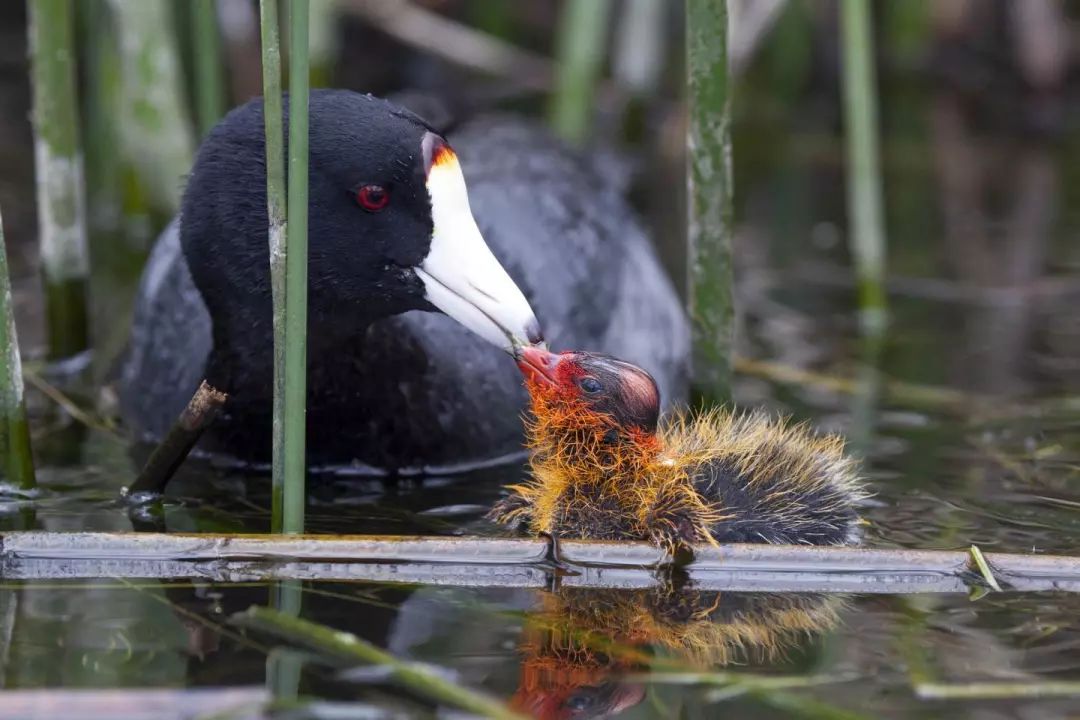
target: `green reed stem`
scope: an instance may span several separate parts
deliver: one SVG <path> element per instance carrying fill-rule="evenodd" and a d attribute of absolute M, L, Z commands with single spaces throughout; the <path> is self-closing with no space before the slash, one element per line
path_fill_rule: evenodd
<path fill-rule="evenodd" d="M 283 505 L 285 481 L 285 421 L 284 417 L 285 385 L 285 297 L 287 237 L 283 120 L 281 84 L 281 57 L 277 0 L 260 0 L 260 11 L 266 154 L 269 231 L 269 257 L 272 287 L 274 354 L 273 404 L 272 415 L 272 532 L 283 532 Z"/>
<path fill-rule="evenodd" d="M 462 709 L 481 717 L 503 720 L 524 720 L 524 717 L 497 700 L 453 682 L 418 663 L 406 662 L 354 635 L 264 607 L 253 606 L 246 611 L 233 616 L 232 622 L 243 627 L 251 628 L 273 635 L 286 641 L 307 647 L 329 656 L 347 661 L 376 665 L 387 668 L 398 682 L 416 693 L 444 704 Z"/>
<path fill-rule="evenodd" d="M 309 76 L 311 85 L 316 88 L 332 86 L 334 65 L 338 52 L 338 36 L 340 7 L 336 0 L 311 0 L 309 27 Z"/>
<path fill-rule="evenodd" d="M 120 134 L 116 120 L 122 99 L 122 72 L 116 33 L 106 0 L 83 0 L 76 7 L 80 30 L 78 39 L 85 61 L 83 96 L 83 136 L 85 147 L 89 242 L 92 259 L 99 246 L 113 251 L 117 248 L 115 238 L 121 230 L 120 160 L 116 151 Z"/>
<path fill-rule="evenodd" d="M 290 35 L 290 70 L 287 235 L 285 311 L 284 398 L 284 473 L 282 530 L 287 533 L 302 533 L 304 528 L 305 481 L 306 464 L 305 451 L 306 411 L 308 245 L 308 150 L 309 59 L 308 36 L 309 0 L 292 0 L 289 13 Z"/>
<path fill-rule="evenodd" d="M 37 183 L 37 198 L 41 263 L 44 277 L 49 356 L 55 359 L 71 356 L 88 348 L 88 324 L 86 289 L 89 273 L 82 156 L 78 138 L 78 112 L 75 85 L 74 21 L 70 0 L 30 0 L 29 19 Z"/>
<path fill-rule="evenodd" d="M 117 23 L 108 0 L 78 0 L 74 3 L 77 22 L 76 45 L 79 49 L 82 145 L 84 149 L 89 263 L 92 270 L 87 291 L 91 319 L 108 318 L 108 322 L 94 323 L 91 342 L 94 346 L 93 383 L 103 382 L 126 344 L 139 275 L 157 233 L 166 219 L 164 211 L 153 217 L 143 189 L 135 174 L 134 167 L 119 150 L 124 147 L 127 125 L 122 120 L 124 109 L 124 77 Z"/>
<path fill-rule="evenodd" d="M 125 162 L 130 165 L 130 183 L 134 188 L 125 188 L 125 194 L 132 190 L 138 195 L 137 204 L 150 210 L 159 221 L 164 221 L 177 211 L 185 177 L 190 169 L 195 147 L 182 79 L 180 58 L 171 1 L 167 0 L 109 0 L 118 31 L 123 77 L 123 111 L 118 121 L 122 128 L 120 149 Z"/>
<path fill-rule="evenodd" d="M 882 183 L 879 156 L 878 121 L 873 40 L 871 30 L 871 5 L 865 0 L 842 0 L 841 8 L 846 139 L 847 143 L 847 184 L 850 246 L 854 259 L 858 281 L 858 299 L 864 329 L 879 333 L 886 323 L 887 302 L 884 287 L 886 242 L 882 208 Z"/>
<path fill-rule="evenodd" d="M 36 489 L 36 484 L 25 404 L 20 352 L 16 331 L 2 220 L 0 217 L 0 462 L 6 473 L 6 480 L 24 490 Z"/>
<path fill-rule="evenodd" d="M 687 245 L 688 263 L 688 295 L 693 343 L 693 384 L 696 392 L 710 403 L 729 403 L 731 395 L 733 345 L 732 188 L 730 85 L 727 52 L 727 31 L 728 21 L 726 0 L 686 0 L 688 93 L 689 110 L 687 187 L 688 197 Z"/>
<path fill-rule="evenodd" d="M 306 654 L 287 648 L 277 648 L 266 657 L 267 669 L 266 673 L 267 687 L 276 701 L 295 701 L 299 696 L 300 685 Z M 303 602 L 303 582 L 298 580 L 284 580 L 272 584 L 270 590 L 270 604 L 272 609 L 290 618 L 300 618 Z"/>
<path fill-rule="evenodd" d="M 588 135 L 592 120 L 596 86 L 601 73 L 605 52 L 611 4 L 609 0 L 568 0 L 562 11 L 556 36 L 556 53 L 557 63 L 554 93 L 551 100 L 550 121 L 556 133 L 570 142 L 582 143 Z"/>
<path fill-rule="evenodd" d="M 192 17 L 192 32 L 195 79 L 195 90 L 199 130 L 201 135 L 205 135 L 222 116 L 225 108 L 225 95 L 220 37 L 215 10 L 215 0 L 189 0 Z"/>

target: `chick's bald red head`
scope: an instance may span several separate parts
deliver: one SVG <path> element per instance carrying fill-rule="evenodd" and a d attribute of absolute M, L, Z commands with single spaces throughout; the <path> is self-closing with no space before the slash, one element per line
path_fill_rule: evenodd
<path fill-rule="evenodd" d="M 655 433 L 660 409 L 660 398 L 656 383 L 647 372 L 636 366 L 606 355 L 582 352 L 569 352 L 555 353 L 543 348 L 529 346 L 518 350 L 517 361 L 533 401 L 534 410 L 554 404 L 565 407 L 577 407 L 595 417 L 596 421 L 626 429 Z"/>

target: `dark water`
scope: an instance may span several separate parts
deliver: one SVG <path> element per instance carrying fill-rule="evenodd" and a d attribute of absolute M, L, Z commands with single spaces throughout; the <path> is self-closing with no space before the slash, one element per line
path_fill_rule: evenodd
<path fill-rule="evenodd" d="M 282 717 L 454 717 L 453 712 L 371 670 L 359 670 L 229 624 L 230 615 L 256 604 L 300 608 L 301 617 L 351 633 L 457 681 L 548 717 L 1066 718 L 1080 716 L 1080 689 L 1064 697 L 1021 697 L 1022 692 L 1080 679 L 1080 596 L 1061 593 L 928 594 L 845 596 L 423 586 L 373 583 L 224 584 L 103 579 L 27 582 L 0 580 L 0 681 L 5 689 L 250 688 L 230 695 L 128 696 L 94 715 L 92 705 L 54 693 L 45 717 L 256 717 L 269 695 L 309 698 L 312 705 L 279 705 Z M 876 497 L 866 510 L 868 542 L 873 546 L 1080 554 L 1080 206 L 1075 175 L 1076 137 L 1028 137 L 980 125 L 954 96 L 887 94 L 884 138 L 892 323 L 880 344 L 860 338 L 844 235 L 843 164 L 835 110 L 796 112 L 781 98 L 756 98 L 748 82 L 737 137 L 739 341 L 741 355 L 805 373 L 795 383 L 747 367 L 736 388 L 741 405 L 763 406 L 847 435 Z M 118 489 L 132 480 L 135 465 L 127 445 L 110 431 L 50 423 L 47 403 L 35 394 L 43 496 L 0 504 L 0 521 L 5 529 L 263 532 L 269 527 L 268 479 L 247 480 L 202 466 L 186 467 L 162 508 L 130 508 L 116 502 Z M 333 478 L 313 487 L 307 515 L 310 532 L 455 534 L 483 531 L 480 515 L 523 470 L 513 465 L 464 476 L 397 480 Z"/>
<path fill-rule="evenodd" d="M 247 694 L 172 701 L 170 707 L 234 717 L 252 717 L 265 692 L 320 700 L 300 713 L 312 717 L 420 717 L 438 714 L 430 698 L 395 685 L 381 672 L 354 669 L 227 623 L 231 615 L 254 605 L 300 605 L 303 618 L 356 634 L 404 659 L 428 664 L 448 677 L 546 717 L 985 717 L 1066 718 L 1080 709 L 1078 695 L 1057 698 L 935 699 L 934 693 L 1014 691 L 1046 682 L 1080 680 L 1080 595 L 993 593 L 975 600 L 963 595 L 852 595 L 738 593 L 441 587 L 373 583 L 219 584 L 103 579 L 92 581 L 0 582 L 1 675 L 6 688 L 248 688 Z M 830 391 L 819 377 L 794 385 L 744 375 L 738 389 L 743 403 L 767 405 L 848 433 L 856 452 L 866 452 L 866 478 L 877 496 L 866 514 L 871 545 L 919 548 L 963 548 L 975 542 L 985 550 L 1075 554 L 1080 533 L 1080 424 L 1073 377 L 1044 370 L 1070 358 L 1027 344 L 1015 355 L 1024 370 L 1003 376 L 1021 387 L 1005 389 L 978 383 L 977 374 L 991 371 L 956 334 L 1003 319 L 980 304 L 894 295 L 895 328 L 879 358 L 884 377 L 965 390 L 960 406 L 903 390 L 895 397 L 859 364 L 860 345 L 846 290 L 774 266 L 746 267 L 743 294 L 762 298 L 746 319 L 743 345 L 767 359 L 856 380 L 851 393 Z M 163 512 L 120 506 L 115 493 L 134 470 L 129 449 L 110 432 L 69 430 L 79 451 L 43 469 L 44 496 L 35 502 L 4 506 L 5 526 L 69 530 L 263 531 L 268 527 L 268 484 L 194 466 L 180 477 Z M 307 521 L 312 532 L 453 534 L 483 529 L 478 516 L 522 470 L 514 465 L 459 477 L 403 479 L 394 483 L 343 477 L 320 483 L 312 492 Z M 140 706 L 130 698 L 101 716 L 126 717 Z M 700 669 L 714 673 L 694 684 L 686 674 Z M 955 364 L 957 375 L 937 374 Z"/>

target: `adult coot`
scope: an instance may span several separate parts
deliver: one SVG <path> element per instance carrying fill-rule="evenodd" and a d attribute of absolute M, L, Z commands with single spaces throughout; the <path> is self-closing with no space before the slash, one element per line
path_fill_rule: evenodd
<path fill-rule="evenodd" d="M 505 119 L 472 122 L 455 135 L 454 147 L 419 117 L 386 101 L 349 91 L 315 90 L 310 97 L 308 459 L 311 466 L 360 466 L 387 471 L 430 470 L 487 462 L 520 451 L 525 393 L 506 352 L 512 340 L 537 341 L 540 331 L 530 306 L 543 318 L 547 334 L 565 343 L 616 353 L 648 367 L 670 394 L 680 395 L 688 340 L 681 308 L 644 235 L 610 178 L 533 126 Z M 272 340 L 262 103 L 255 99 L 229 113 L 203 141 L 185 189 L 180 216 L 160 238 L 146 267 L 139 291 L 131 340 L 120 378 L 121 409 L 126 422 L 148 440 L 166 431 L 203 376 L 230 396 L 226 412 L 203 437 L 201 448 L 249 463 L 269 461 L 272 393 Z"/>

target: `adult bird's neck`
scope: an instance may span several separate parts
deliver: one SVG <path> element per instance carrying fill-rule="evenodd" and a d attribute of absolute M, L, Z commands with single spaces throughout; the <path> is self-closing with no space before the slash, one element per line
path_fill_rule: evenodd
<path fill-rule="evenodd" d="M 207 381 L 240 400 L 255 402 L 271 397 L 274 360 L 274 325 L 269 303 L 260 303 L 255 307 L 239 305 L 213 317 L 213 346 L 206 370 Z M 318 370 L 324 365 L 332 365 L 356 354 L 356 348 L 363 343 L 365 331 L 377 318 L 367 317 L 353 308 L 331 311 L 309 304 L 306 338 L 309 378 L 319 375 Z"/>

